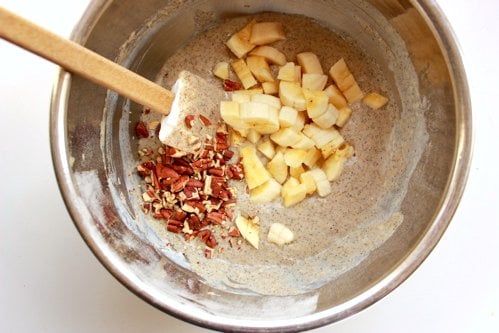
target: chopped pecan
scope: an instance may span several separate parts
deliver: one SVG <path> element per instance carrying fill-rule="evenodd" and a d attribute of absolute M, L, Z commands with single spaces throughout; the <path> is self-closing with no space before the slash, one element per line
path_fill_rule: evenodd
<path fill-rule="evenodd" d="M 225 161 L 229 161 L 233 157 L 234 153 L 233 151 L 227 149 L 223 151 L 222 154 Z"/>
<path fill-rule="evenodd" d="M 209 126 L 211 125 L 211 121 L 207 118 L 204 116 L 200 114 L 199 117 L 199 118 L 201 121 L 205 126 Z"/>
<path fill-rule="evenodd" d="M 191 178 L 188 182 L 187 181 L 186 187 L 190 187 L 201 188 L 204 186 L 204 183 L 201 181 L 200 180 Z"/>
<path fill-rule="evenodd" d="M 171 186 L 171 191 L 175 193 L 178 192 L 182 191 L 185 187 L 189 179 L 190 178 L 186 175 L 181 175 Z"/>
<path fill-rule="evenodd" d="M 208 169 L 208 173 L 211 175 L 222 177 L 224 176 L 224 172 L 223 168 L 219 167 L 217 168 L 212 168 Z"/>
<path fill-rule="evenodd" d="M 149 136 L 149 132 L 147 126 L 144 122 L 140 121 L 136 124 L 135 130 L 136 134 L 139 139 L 142 138 L 148 138 Z"/>
<path fill-rule="evenodd" d="M 213 212 L 209 212 L 206 216 L 206 219 L 211 222 L 215 224 L 221 224 L 225 218 L 225 215 L 221 213 L 212 211 Z"/>
<path fill-rule="evenodd" d="M 195 117 L 194 115 L 187 115 L 184 119 L 185 124 L 188 129 L 192 128 Z"/>
<path fill-rule="evenodd" d="M 156 164 L 156 175 L 160 178 L 168 179 L 168 180 L 172 179 L 175 180 L 179 178 L 181 176 L 175 170 L 167 166 L 165 166 L 160 163 Z"/>
<path fill-rule="evenodd" d="M 179 209 L 180 210 L 177 210 L 171 215 L 170 220 L 174 220 L 182 222 L 186 219 L 187 215 L 187 213 Z"/>
<path fill-rule="evenodd" d="M 227 79 L 226 78 L 223 82 L 223 87 L 225 91 L 230 91 L 241 90 L 242 88 L 241 84 L 237 82 Z"/>
<path fill-rule="evenodd" d="M 183 228 L 183 222 L 181 221 L 174 220 L 170 219 L 167 223 L 167 230 L 171 232 L 177 233 L 181 231 Z"/>

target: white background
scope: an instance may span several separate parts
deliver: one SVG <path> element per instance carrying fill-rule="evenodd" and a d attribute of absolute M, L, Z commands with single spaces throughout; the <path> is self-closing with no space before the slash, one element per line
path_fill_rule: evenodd
<path fill-rule="evenodd" d="M 204 332 L 208 331 L 170 317 L 142 301 L 115 280 L 99 263 L 84 243 L 72 223 L 61 198 L 52 167 L 49 143 L 49 101 L 57 67 L 0 39 L 0 136 L 0 175 L 4 180 L 0 190 L 0 332 Z M 321 332 L 499 332 L 499 148 L 499 111 L 497 105 L 499 70 L 498 64 L 499 2 L 495 0 L 468 1 L 439 0 L 440 4 L 452 24 L 462 48 L 465 65 L 467 69 L 473 103 L 474 139 L 474 158 L 467 187 L 459 208 L 445 235 L 430 256 L 412 276 L 391 294 L 361 313 L 335 324 L 313 331 Z M 18 13 L 63 36 L 67 37 L 87 5 L 88 0 L 0 0 L 2 6 Z"/>

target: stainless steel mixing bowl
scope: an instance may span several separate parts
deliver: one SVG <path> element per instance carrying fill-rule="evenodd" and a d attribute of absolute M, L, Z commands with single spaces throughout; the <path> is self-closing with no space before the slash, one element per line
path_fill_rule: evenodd
<path fill-rule="evenodd" d="M 436 244 L 452 218 L 464 189 L 471 158 L 471 111 L 467 83 L 457 44 L 447 21 L 434 1 L 386 0 L 317 0 L 313 1 L 283 0 L 270 1 L 164 0 L 97 0 L 92 2 L 73 34 L 74 40 L 150 79 L 154 79 L 167 58 L 193 35 L 214 20 L 265 11 L 304 14 L 352 37 L 384 66 L 401 101 L 410 89 L 417 89 L 422 107 L 413 109 L 414 113 L 421 112 L 426 140 L 420 145 L 421 153 L 407 180 L 407 190 L 399 205 L 404 220 L 391 237 L 359 264 L 326 284 L 298 295 L 272 296 L 248 294 L 214 288 L 188 269 L 160 251 L 134 222 L 140 211 L 130 190 L 137 187 L 130 175 L 136 163 L 136 142 L 132 135 L 134 122 L 138 119 L 141 108 L 111 92 L 61 70 L 54 89 L 51 112 L 51 136 L 53 160 L 58 180 L 65 202 L 79 232 L 102 264 L 124 285 L 140 297 L 165 312 L 195 324 L 225 331 L 280 331 L 309 329 L 340 320 L 374 303 L 395 288 L 417 268 Z M 416 73 L 412 82 L 399 82 L 398 74 L 407 70 Z M 406 69 L 394 63 L 407 57 Z M 406 149 L 413 149 L 412 143 L 408 142 Z"/>

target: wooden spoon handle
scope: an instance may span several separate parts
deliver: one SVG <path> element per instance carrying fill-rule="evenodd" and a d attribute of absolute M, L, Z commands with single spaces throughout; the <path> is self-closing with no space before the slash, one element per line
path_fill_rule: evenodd
<path fill-rule="evenodd" d="M 174 97 L 173 93 L 156 84 L 76 43 L 58 36 L 0 7 L 0 37 L 59 65 L 69 71 L 114 91 L 157 112 L 168 114 Z"/>

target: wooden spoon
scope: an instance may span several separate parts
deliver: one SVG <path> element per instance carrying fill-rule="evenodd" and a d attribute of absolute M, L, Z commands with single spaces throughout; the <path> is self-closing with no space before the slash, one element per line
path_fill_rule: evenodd
<path fill-rule="evenodd" d="M 116 92 L 152 110 L 168 116 L 163 118 L 159 137 L 163 144 L 172 146 L 186 152 L 192 152 L 199 148 L 196 137 L 200 143 L 205 142 L 201 138 L 215 134 L 215 128 L 220 118 L 218 107 L 223 92 L 220 87 L 208 82 L 195 74 L 184 71 L 180 73 L 177 81 L 172 89 L 175 93 L 164 88 L 74 42 L 60 37 L 12 13 L 0 6 L 0 37 L 59 65 L 69 71 Z M 199 116 L 199 114 L 212 121 L 212 126 L 208 126 L 200 121 L 193 121 L 192 126 L 186 127 L 184 119 L 188 116 Z"/>
<path fill-rule="evenodd" d="M 40 27 L 5 9 L 0 6 L 0 37 L 59 65 L 69 71 L 116 92 L 148 108 L 166 115 L 169 113 L 174 97 L 173 93 L 158 85 L 72 41 L 60 37 Z"/>

